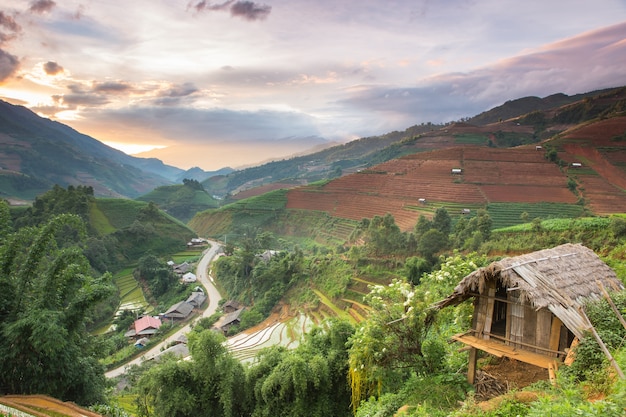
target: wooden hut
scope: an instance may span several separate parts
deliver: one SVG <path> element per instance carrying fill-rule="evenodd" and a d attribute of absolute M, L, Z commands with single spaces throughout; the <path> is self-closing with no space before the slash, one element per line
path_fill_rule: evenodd
<path fill-rule="evenodd" d="M 471 331 L 453 337 L 470 347 L 470 360 L 467 380 L 474 384 L 476 365 L 477 349 L 481 350 L 499 357 L 508 357 L 553 371 L 564 359 L 575 340 L 582 338 L 586 330 L 590 330 L 590 324 L 582 309 L 585 300 L 600 297 L 603 293 L 598 283 L 609 289 L 620 290 L 624 288 L 613 270 L 608 266 L 591 250 L 579 244 L 565 244 L 560 246 L 494 262 L 469 274 L 457 286 L 451 295 L 437 304 L 438 308 L 454 305 L 470 298 L 474 298 L 474 311 Z"/>

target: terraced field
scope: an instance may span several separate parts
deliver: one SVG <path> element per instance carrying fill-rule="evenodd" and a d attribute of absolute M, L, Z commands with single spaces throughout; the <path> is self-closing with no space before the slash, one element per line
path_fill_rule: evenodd
<path fill-rule="evenodd" d="M 466 146 L 414 153 L 334 180 L 326 184 L 298 188 L 287 191 L 287 208 L 324 211 L 332 216 L 357 221 L 391 213 L 402 230 L 410 230 L 421 214 L 431 217 L 436 207 L 459 206 L 472 209 L 485 208 L 495 217 L 494 223 L 501 227 L 518 223 L 522 212 L 529 213 L 530 218 L 538 217 L 547 218 L 581 216 L 585 210 L 600 215 L 623 212 L 626 205 L 626 117 L 617 117 L 587 125 L 565 133 L 549 145 L 559 149 L 558 158 L 568 164 L 579 161 L 585 169 L 562 168 L 557 164 L 546 159 L 544 149 L 531 145 L 505 149 L 473 145 L 477 138 L 486 138 L 484 129 L 460 123 L 444 131 L 445 135 L 457 137 L 457 144 L 468 142 Z M 529 134 L 528 127 L 518 126 L 520 135 Z M 576 182 L 577 190 L 571 188 L 571 180 Z M 460 169 L 461 173 L 453 174 L 452 169 Z M 503 204 L 513 204 L 505 209 Z M 527 205 L 520 211 L 520 204 Z"/>
<path fill-rule="evenodd" d="M 226 346 L 233 355 L 236 358 L 243 362 L 252 361 L 255 357 L 262 349 L 273 346 L 284 346 L 290 348 L 295 348 L 299 343 L 302 336 L 310 330 L 314 323 L 312 319 L 302 314 L 285 321 L 278 320 L 272 323 L 265 321 L 265 327 L 261 329 L 257 328 L 242 332 L 228 339 Z"/>

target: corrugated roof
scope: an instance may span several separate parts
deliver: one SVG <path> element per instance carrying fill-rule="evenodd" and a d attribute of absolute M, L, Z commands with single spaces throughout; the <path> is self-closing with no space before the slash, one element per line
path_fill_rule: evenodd
<path fill-rule="evenodd" d="M 133 322 L 134 324 L 136 334 L 141 334 L 147 329 L 157 329 L 161 326 L 161 322 L 158 318 L 150 316 L 145 316 Z"/>
<path fill-rule="evenodd" d="M 461 281 L 450 296 L 435 305 L 440 308 L 458 303 L 478 293 L 482 294 L 488 281 L 497 280 L 506 288 L 519 290 L 520 299 L 537 309 L 547 308 L 565 324 L 579 338 L 588 327 L 588 323 L 579 310 L 585 300 L 602 296 L 597 281 L 601 282 L 607 289 L 622 290 L 625 286 L 618 280 L 614 271 L 607 265 L 590 249 L 579 244 L 565 244 L 559 246 L 515 257 L 506 258 L 472 272 Z"/>

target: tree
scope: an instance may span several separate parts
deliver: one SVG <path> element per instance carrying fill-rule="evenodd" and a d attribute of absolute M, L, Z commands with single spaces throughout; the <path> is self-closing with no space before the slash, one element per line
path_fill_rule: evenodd
<path fill-rule="evenodd" d="M 414 231 L 417 238 L 419 240 L 424 233 L 433 228 L 433 224 L 432 221 L 428 220 L 424 215 L 420 215 L 416 224 L 414 228 Z"/>
<path fill-rule="evenodd" d="M 171 360 L 150 369 L 138 379 L 137 400 L 138 414 L 142 417 L 232 417 L 248 415 L 249 404 L 245 382 L 245 374 L 242 364 L 231 356 L 223 344 L 224 336 L 210 330 L 189 333 L 189 347 L 193 361 L 181 361 Z"/>
<path fill-rule="evenodd" d="M 445 235 L 449 235 L 452 229 L 452 221 L 450 216 L 447 211 L 444 207 L 441 207 L 436 210 L 433 220 L 433 227 Z"/>
<path fill-rule="evenodd" d="M 355 411 L 362 400 L 374 396 L 379 396 L 384 393 L 398 388 L 401 381 L 413 372 L 423 373 L 432 368 L 423 348 L 423 344 L 433 321 L 431 315 L 433 311 L 425 302 L 424 292 L 415 290 L 410 284 L 395 279 L 389 286 L 374 286 L 365 298 L 372 310 L 365 321 L 361 323 L 351 340 L 351 346 L 349 354 L 349 377 L 352 393 L 352 406 Z"/>
<path fill-rule="evenodd" d="M 332 320 L 327 323 L 327 329 L 314 328 L 305 337 L 304 341 L 298 348 L 289 351 L 281 347 L 269 349 L 260 354 L 258 362 L 248 372 L 246 385 L 252 389 L 254 404 L 253 416 L 281 416 L 308 417 L 343 416 L 347 417 L 351 415 L 349 405 L 350 394 L 349 387 L 345 378 L 348 368 L 347 342 L 355 330 L 347 321 Z"/>
<path fill-rule="evenodd" d="M 436 262 L 436 257 L 437 253 L 444 249 L 448 244 L 448 237 L 440 231 L 436 229 L 431 229 L 422 236 L 419 241 L 418 250 L 426 259 L 432 263 Z"/>
<path fill-rule="evenodd" d="M 4 200 L 0 200 L 0 246 L 3 242 L 12 231 L 13 229 L 10 212 L 8 203 Z"/>
<path fill-rule="evenodd" d="M 78 236 L 85 236 L 84 225 L 78 216 L 66 214 L 55 217 L 43 226 L 34 228 L 26 227 L 9 236 L 0 248 L 0 355 L 0 385 L 10 392 L 21 394 L 46 394 L 65 400 L 70 400 L 83 404 L 98 402 L 103 399 L 105 381 L 102 367 L 98 362 L 85 326 L 85 319 L 89 311 L 95 304 L 109 296 L 113 290 L 110 276 L 92 277 L 89 263 L 76 246 L 59 248 L 56 242 L 57 236 L 69 227 L 75 230 Z"/>

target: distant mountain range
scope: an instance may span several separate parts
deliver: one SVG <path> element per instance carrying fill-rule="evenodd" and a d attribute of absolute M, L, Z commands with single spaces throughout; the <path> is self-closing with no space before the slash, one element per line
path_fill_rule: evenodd
<path fill-rule="evenodd" d="M 616 88 L 575 95 L 556 94 L 544 98 L 528 97 L 512 100 L 478 115 L 461 121 L 466 128 L 464 133 L 458 133 L 462 124 L 457 123 L 455 133 L 449 129 L 452 125 L 439 125 L 425 123 L 382 135 L 363 138 L 306 155 L 268 163 L 236 171 L 228 168 L 209 173 L 196 167 L 186 171 L 166 164 L 155 158 L 140 158 L 128 155 L 60 123 L 40 117 L 25 107 L 12 105 L 0 100 L 0 198 L 30 200 L 55 185 L 92 185 L 97 196 L 136 198 L 164 185 L 180 184 L 184 178 L 200 181 L 208 193 L 227 202 L 278 188 L 289 188 L 338 177 L 413 153 L 444 148 L 478 140 L 483 145 L 502 148 L 541 141 L 568 127 L 597 116 L 609 106 L 615 106 L 620 99 L 589 101 L 595 97 L 605 97 L 615 90 L 619 96 L 625 89 Z M 483 133 L 472 136 L 472 128 L 490 126 Z"/>
<path fill-rule="evenodd" d="M 13 105 L 0 100 L 0 198 L 12 198 L 30 200 L 49 189 L 55 184 L 63 186 L 74 185 L 85 185 L 92 186 L 97 196 L 128 197 L 133 198 L 148 192 L 159 186 L 178 183 L 184 178 L 203 180 L 214 174 L 205 172 L 197 168 L 187 171 L 165 164 L 156 158 L 137 158 L 110 147 L 91 137 L 80 133 L 64 124 L 40 117 L 25 107 Z M 223 174 L 232 170 L 226 169 L 217 173 Z"/>

